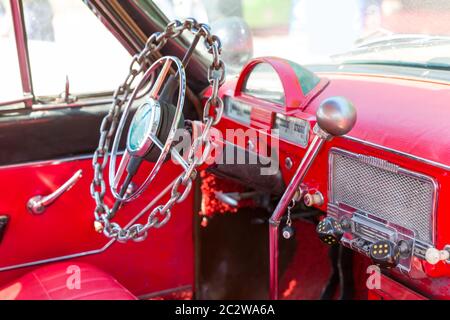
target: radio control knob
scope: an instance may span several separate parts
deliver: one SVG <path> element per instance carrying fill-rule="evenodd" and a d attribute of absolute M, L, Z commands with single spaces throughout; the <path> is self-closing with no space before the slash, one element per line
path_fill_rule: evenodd
<path fill-rule="evenodd" d="M 432 248 L 427 249 L 425 254 L 425 258 L 427 262 L 433 265 L 437 264 L 438 262 L 448 260 L 450 257 L 450 252 L 446 250 L 439 250 L 435 248 L 431 247 Z"/>
<path fill-rule="evenodd" d="M 333 245 L 338 243 L 341 239 L 344 233 L 340 224 L 335 219 L 330 217 L 327 217 L 317 224 L 316 231 L 321 241 L 329 245 Z"/>
<path fill-rule="evenodd" d="M 370 251 L 370 256 L 374 263 L 381 267 L 390 268 L 397 266 L 400 257 L 400 253 L 397 245 L 391 241 L 385 240 L 380 241 L 376 242 L 371 246 Z"/>
<path fill-rule="evenodd" d="M 398 248 L 400 256 L 400 257 L 405 258 L 411 256 L 412 252 L 412 246 L 410 241 L 402 240 L 401 239 L 398 243 Z"/>

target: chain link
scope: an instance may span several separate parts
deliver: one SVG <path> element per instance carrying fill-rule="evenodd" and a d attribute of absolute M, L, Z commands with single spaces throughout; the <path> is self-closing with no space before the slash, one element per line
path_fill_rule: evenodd
<path fill-rule="evenodd" d="M 291 203 L 288 205 L 287 210 L 287 218 L 286 225 L 290 227 L 292 224 L 291 214 L 291 210 L 295 207 L 296 203 L 295 199 L 292 199 Z"/>
<path fill-rule="evenodd" d="M 194 18 L 188 18 L 182 22 L 176 19 L 168 24 L 163 32 L 156 32 L 149 37 L 143 50 L 134 56 L 130 65 L 129 72 L 123 83 L 115 91 L 113 97 L 113 103 L 110 110 L 101 123 L 99 143 L 93 157 L 94 176 L 90 189 L 91 195 L 96 204 L 94 215 L 98 226 L 97 231 L 103 232 L 106 237 L 116 239 L 121 242 L 125 242 L 129 240 L 142 241 L 147 237 L 149 228 L 160 228 L 167 224 L 171 217 L 171 210 L 174 205 L 185 200 L 192 188 L 193 182 L 197 174 L 197 167 L 205 162 L 211 148 L 211 143 L 209 139 L 209 131 L 212 125 L 216 125 L 220 120 L 224 107 L 223 102 L 219 95 L 219 89 L 225 80 L 225 66 L 220 57 L 222 46 L 219 38 L 211 33 L 209 25 L 198 23 Z M 187 162 L 189 166 L 177 179 L 173 185 L 170 198 L 165 204 L 154 208 L 148 217 L 146 224 L 135 224 L 125 229 L 115 222 L 111 222 L 111 209 L 105 204 L 104 199 L 106 191 L 106 184 L 103 176 L 109 157 L 109 148 L 117 126 L 122 108 L 132 91 L 132 85 L 137 77 L 149 67 L 154 53 L 159 51 L 169 40 L 179 37 L 186 30 L 193 34 L 203 36 L 206 49 L 212 56 L 212 63 L 207 70 L 207 78 L 212 89 L 212 93 L 205 106 L 203 120 L 205 124 L 205 129 L 201 137 L 194 140 Z M 195 157 L 200 153 L 202 157 Z M 183 186 L 184 190 L 180 191 Z"/>

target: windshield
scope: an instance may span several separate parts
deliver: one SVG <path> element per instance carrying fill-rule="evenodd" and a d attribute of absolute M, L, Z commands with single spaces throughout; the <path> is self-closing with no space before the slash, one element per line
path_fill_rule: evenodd
<path fill-rule="evenodd" d="M 154 0 L 169 19 L 181 19 L 192 16 L 199 21 L 207 21 L 224 42 L 224 54 L 226 63 L 233 65 L 232 71 L 239 70 L 249 58 L 260 56 L 277 56 L 291 60 L 304 65 L 327 63 L 382 63 L 418 66 L 426 68 L 435 68 L 450 69 L 450 0 L 269 0 Z"/>

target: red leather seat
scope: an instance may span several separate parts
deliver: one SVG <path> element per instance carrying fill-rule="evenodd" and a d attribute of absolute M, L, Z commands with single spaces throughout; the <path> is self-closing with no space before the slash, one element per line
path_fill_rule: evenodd
<path fill-rule="evenodd" d="M 16 281 L 0 289 L 0 300 L 135 300 L 136 298 L 114 278 L 94 266 L 82 263 L 58 263 L 39 268 L 31 272 L 26 274 Z"/>

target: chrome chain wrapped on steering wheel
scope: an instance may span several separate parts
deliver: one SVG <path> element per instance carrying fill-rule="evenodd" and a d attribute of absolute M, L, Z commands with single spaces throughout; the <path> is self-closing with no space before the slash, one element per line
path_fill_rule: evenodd
<path fill-rule="evenodd" d="M 223 102 L 219 95 L 219 89 L 225 79 L 225 67 L 223 62 L 220 58 L 221 50 L 221 43 L 218 37 L 211 34 L 209 26 L 198 22 L 194 19 L 189 18 L 182 22 L 175 20 L 169 23 L 163 32 L 158 32 L 151 35 L 147 41 L 143 50 L 133 57 L 129 72 L 125 80 L 114 93 L 112 107 L 101 123 L 99 144 L 93 156 L 94 177 L 90 189 L 91 195 L 97 205 L 94 211 L 95 219 L 94 225 L 96 230 L 103 233 L 107 238 L 114 238 L 124 243 L 129 240 L 140 241 L 145 239 L 150 228 L 160 228 L 168 222 L 171 216 L 171 210 L 174 205 L 186 199 L 192 187 L 193 181 L 197 174 L 197 167 L 204 163 L 211 149 L 210 134 L 211 127 L 220 121 L 224 107 Z M 104 170 L 108 163 L 110 145 L 118 124 L 122 108 L 133 90 L 132 85 L 137 77 L 142 74 L 148 69 L 153 54 L 157 52 L 171 39 L 179 37 L 185 30 L 190 31 L 193 35 L 204 38 L 204 44 L 207 50 L 212 56 L 212 63 L 208 69 L 207 76 L 212 92 L 210 98 L 206 101 L 203 118 L 204 129 L 201 135 L 194 139 L 187 158 L 188 166 L 176 180 L 172 187 L 170 199 L 163 205 L 155 207 L 149 215 L 146 224 L 135 224 L 126 229 L 111 221 L 113 213 L 104 200 L 106 192 L 106 183 L 104 177 Z"/>

